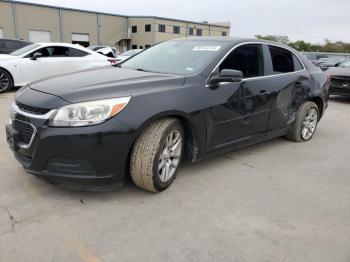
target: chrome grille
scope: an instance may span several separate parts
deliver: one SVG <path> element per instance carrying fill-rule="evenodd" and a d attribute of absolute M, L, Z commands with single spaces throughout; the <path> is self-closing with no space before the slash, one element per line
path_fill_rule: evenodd
<path fill-rule="evenodd" d="M 336 86 L 345 87 L 350 87 L 350 77 L 340 76 L 333 76 L 332 78 L 331 76 L 331 81 L 332 85 Z"/>
<path fill-rule="evenodd" d="M 22 111 L 28 113 L 36 115 L 43 115 L 47 114 L 50 110 L 48 109 L 37 108 L 25 105 L 18 102 L 16 102 L 17 107 Z"/>

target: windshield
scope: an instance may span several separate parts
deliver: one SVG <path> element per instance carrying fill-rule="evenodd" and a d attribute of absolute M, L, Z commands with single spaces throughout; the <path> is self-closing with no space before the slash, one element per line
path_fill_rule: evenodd
<path fill-rule="evenodd" d="M 41 46 L 37 44 L 32 44 L 27 46 L 26 46 L 11 53 L 9 54 L 15 56 L 20 56 L 25 54 Z"/>
<path fill-rule="evenodd" d="M 343 67 L 350 67 L 350 58 L 349 58 L 342 63 L 341 64 L 340 66 Z"/>
<path fill-rule="evenodd" d="M 174 40 L 176 41 L 168 41 L 152 47 L 146 50 L 134 57 L 128 60 L 121 65 L 121 67 L 141 70 L 160 73 L 187 75 L 199 72 L 217 53 L 222 47 L 224 43 L 220 41 L 213 41 L 191 40 L 180 41 Z"/>

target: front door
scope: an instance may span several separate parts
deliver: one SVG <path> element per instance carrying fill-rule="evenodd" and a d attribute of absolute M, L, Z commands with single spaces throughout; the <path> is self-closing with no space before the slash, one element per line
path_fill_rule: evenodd
<path fill-rule="evenodd" d="M 21 71 L 24 83 L 29 83 L 41 79 L 56 75 L 62 74 L 66 72 L 66 64 L 69 59 L 69 48 L 60 46 L 51 46 L 42 48 L 33 52 L 29 55 L 22 59 L 21 64 Z M 35 53 L 39 53 L 42 55 L 35 60 L 31 60 Z"/>
<path fill-rule="evenodd" d="M 258 44 L 248 44 L 235 48 L 220 65 L 217 73 L 224 69 L 232 69 L 242 71 L 244 79 L 239 83 L 225 83 L 220 85 L 217 89 L 212 91 L 212 96 L 215 97 L 213 105 L 209 111 L 207 141 L 210 150 L 215 150 L 231 144 L 238 144 L 265 134 L 271 108 L 271 94 L 268 79 L 264 78 L 264 58 L 262 45 Z"/>

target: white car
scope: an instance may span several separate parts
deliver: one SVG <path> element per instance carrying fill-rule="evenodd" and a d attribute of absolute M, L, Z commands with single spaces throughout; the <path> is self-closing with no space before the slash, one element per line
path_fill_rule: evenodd
<path fill-rule="evenodd" d="M 123 53 L 116 58 L 116 62 L 119 63 L 126 60 L 127 59 L 128 59 L 133 56 L 141 52 L 142 51 L 144 50 L 142 49 L 134 49 L 127 51 Z"/>
<path fill-rule="evenodd" d="M 83 47 L 79 45 L 63 43 L 35 43 L 15 51 L 7 55 L 0 55 L 0 93 L 7 91 L 14 86 L 19 87 L 40 79 L 62 74 L 98 67 L 107 66 L 115 63 L 115 61 L 109 61 L 109 58 Z"/>
<path fill-rule="evenodd" d="M 106 46 L 89 46 L 88 49 L 92 50 L 101 54 L 108 57 L 115 58 L 119 55 L 120 55 L 120 52 L 116 49 L 118 48 Z"/>

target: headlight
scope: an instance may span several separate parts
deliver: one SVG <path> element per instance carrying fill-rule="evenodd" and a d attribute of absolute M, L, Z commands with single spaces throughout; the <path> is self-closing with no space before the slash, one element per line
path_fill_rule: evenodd
<path fill-rule="evenodd" d="M 125 97 L 121 98 L 93 101 L 73 104 L 59 108 L 50 120 L 50 126 L 61 127 L 75 127 L 95 125 L 102 123 L 107 120 L 114 116 L 123 110 L 130 100 L 130 97 Z"/>

